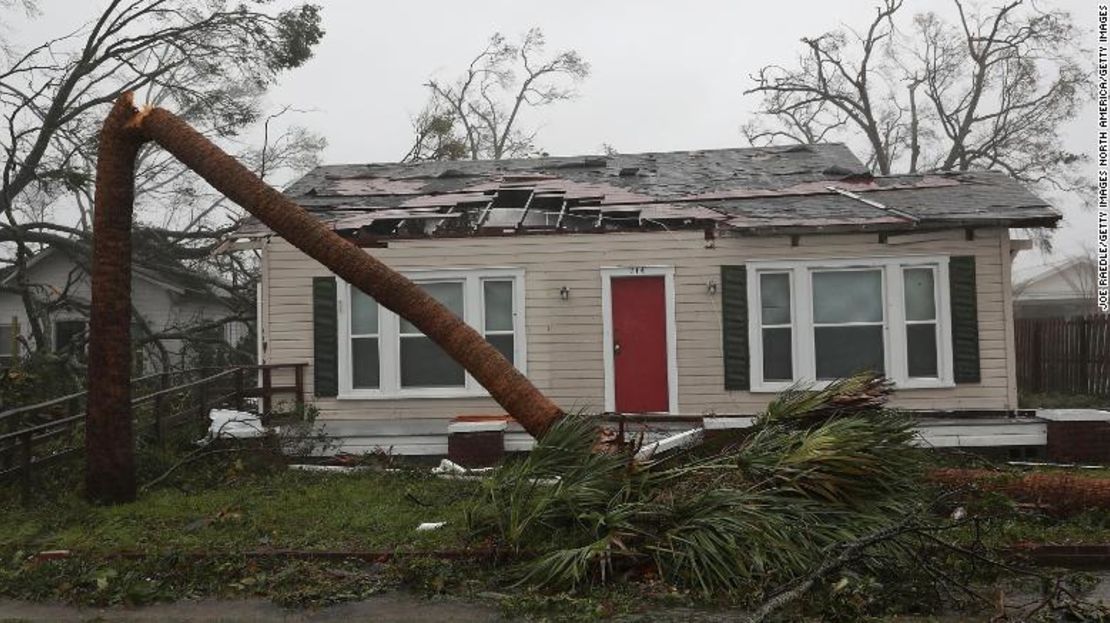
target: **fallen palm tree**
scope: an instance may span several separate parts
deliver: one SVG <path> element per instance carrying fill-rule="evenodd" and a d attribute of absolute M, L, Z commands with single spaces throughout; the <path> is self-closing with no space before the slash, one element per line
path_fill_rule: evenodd
<path fill-rule="evenodd" d="M 827 548 L 877 531 L 920 502 L 920 452 L 911 445 L 914 433 L 908 417 L 882 407 L 890 388 L 880 379 L 861 375 L 834 383 L 819 392 L 796 390 L 784 393 L 766 409 L 750 436 L 719 448 L 697 445 L 644 461 L 635 460 L 635 447 L 596 453 L 597 428 L 592 419 L 568 417 L 557 422 L 529 455 L 500 468 L 485 485 L 484 494 L 471 513 L 470 522 L 476 533 L 510 549 L 542 553 L 523 568 L 523 582 L 558 588 L 579 588 L 625 577 L 657 577 L 669 583 L 707 594 L 771 586 L 799 576 L 818 565 Z"/>
<path fill-rule="evenodd" d="M 86 430 L 86 495 L 95 500 L 118 502 L 132 499 L 135 494 L 132 424 L 128 374 L 130 369 L 130 300 L 131 230 L 134 194 L 134 168 L 139 149 L 146 141 L 156 142 L 221 192 L 314 260 L 417 327 L 471 374 L 508 413 L 530 433 L 540 437 L 563 413 L 480 334 L 417 285 L 331 230 L 173 114 L 160 108 L 136 110 L 129 92 L 118 99 L 103 124 L 98 153 L 94 225 L 89 354 L 89 397 Z"/>
<path fill-rule="evenodd" d="M 885 378 L 863 375 L 835 382 L 816 392 L 797 387 L 778 396 L 758 418 L 754 429 L 729 441 L 674 448 L 642 461 L 635 445 L 615 445 L 610 452 L 595 452 L 596 420 L 570 416 L 556 422 L 531 453 L 495 470 L 468 514 L 470 529 L 484 544 L 520 554 L 516 577 L 517 583 L 550 590 L 582 590 L 618 583 L 639 585 L 631 590 L 693 592 L 700 601 L 729 602 L 749 609 L 739 620 L 763 621 L 780 615 L 796 621 L 818 614 L 822 620 L 857 620 L 874 614 L 992 611 L 1027 621 L 1037 612 L 1105 616 L 1107 610 L 1081 601 L 1059 577 L 1019 567 L 962 541 L 963 530 L 979 529 L 974 517 L 947 517 L 951 502 L 964 488 L 936 492 L 923 477 L 927 451 L 914 446 L 913 422 L 907 415 L 885 407 L 891 388 Z M 1027 604 L 1001 604 L 997 596 L 1007 577 L 1038 581 L 1045 591 Z"/>

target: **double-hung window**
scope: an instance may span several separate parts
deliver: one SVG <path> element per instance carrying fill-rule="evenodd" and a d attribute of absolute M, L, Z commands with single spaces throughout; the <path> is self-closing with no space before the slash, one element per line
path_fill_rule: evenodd
<path fill-rule="evenodd" d="M 809 272 L 812 295 L 812 321 L 814 374 L 817 380 L 828 380 L 849 376 L 855 372 L 865 370 L 885 374 L 885 323 L 882 269 L 869 269 L 849 268 L 835 270 L 813 269 Z"/>
<path fill-rule="evenodd" d="M 347 284 L 341 284 L 339 289 L 340 363 L 340 398 L 439 397 L 483 395 L 484 391 L 450 356 L 412 324 L 381 306 L 368 296 Z M 523 307 L 523 271 L 516 269 L 413 271 L 408 276 L 445 307 L 479 332 L 508 359 L 521 370 L 526 360 Z"/>
<path fill-rule="evenodd" d="M 947 283 L 948 257 L 909 257 L 825 261 L 753 262 L 748 265 L 751 380 L 753 391 L 779 391 L 798 381 L 821 383 L 863 371 L 879 372 L 894 380 L 898 387 L 943 387 L 952 385 L 952 373 Z"/>
<path fill-rule="evenodd" d="M 462 367 L 429 338 L 423 335 L 415 326 L 403 319 L 399 319 L 399 351 L 400 389 L 429 388 L 464 388 L 466 384 L 465 372 Z M 434 298 L 454 314 L 465 319 L 465 297 L 466 283 L 465 279 L 425 282 L 420 284 Z"/>
<path fill-rule="evenodd" d="M 902 279 L 904 294 L 904 307 L 906 362 L 906 375 L 911 379 L 927 379 L 937 377 L 940 370 L 938 353 L 940 340 L 940 325 L 938 313 L 936 266 L 914 266 L 902 268 Z"/>
<path fill-rule="evenodd" d="M 762 366 L 764 379 L 769 381 L 790 382 L 793 378 L 793 366 L 792 347 L 794 334 L 791 283 L 791 272 L 768 271 L 760 273 L 761 311 Z"/>
<path fill-rule="evenodd" d="M 9 366 L 14 362 L 17 347 L 14 338 L 14 325 L 6 325 L 0 324 L 0 370 Z"/>
<path fill-rule="evenodd" d="M 351 387 L 359 389 L 380 389 L 380 360 L 381 344 L 380 340 L 379 305 L 370 297 L 360 291 L 347 286 L 349 297 L 349 305 L 345 307 L 350 310 L 349 317 L 349 364 L 351 380 Z"/>
<path fill-rule="evenodd" d="M 88 323 L 84 320 L 56 320 L 54 324 L 54 348 L 56 352 L 72 354 L 78 361 L 84 361 L 87 347 L 87 333 Z"/>

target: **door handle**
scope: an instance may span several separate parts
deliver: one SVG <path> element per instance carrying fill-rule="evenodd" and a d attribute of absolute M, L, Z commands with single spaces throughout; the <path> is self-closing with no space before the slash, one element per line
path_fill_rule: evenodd
<path fill-rule="evenodd" d="M 621 351 L 621 346 L 619 342 L 614 342 L 613 351 L 615 355 L 619 355 Z"/>

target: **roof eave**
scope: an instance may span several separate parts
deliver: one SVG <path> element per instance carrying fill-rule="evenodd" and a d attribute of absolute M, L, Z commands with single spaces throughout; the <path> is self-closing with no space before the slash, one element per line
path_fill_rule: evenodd
<path fill-rule="evenodd" d="M 981 219 L 952 219 L 897 223 L 886 222 L 862 223 L 835 223 L 820 225 L 812 225 L 801 223 L 794 225 L 788 224 L 740 226 L 734 225 L 726 225 L 722 227 L 722 232 L 745 236 L 760 236 L 875 232 L 934 231 L 974 228 L 1055 228 L 1062 217 L 1058 215 L 1034 217 L 1022 219 L 997 219 L 993 218 Z"/>

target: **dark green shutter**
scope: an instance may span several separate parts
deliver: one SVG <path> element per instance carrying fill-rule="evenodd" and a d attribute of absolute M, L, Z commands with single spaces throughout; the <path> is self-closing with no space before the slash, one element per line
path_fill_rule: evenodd
<path fill-rule="evenodd" d="M 950 257 L 949 270 L 949 278 L 952 330 L 952 341 L 954 372 L 954 382 L 959 383 L 980 383 L 980 362 L 975 263 L 974 256 Z"/>
<path fill-rule="evenodd" d="M 312 287 L 313 309 L 313 348 L 314 355 L 313 364 L 314 394 L 319 397 L 335 397 L 338 392 L 338 328 L 337 305 L 337 282 L 335 277 L 314 277 Z"/>
<path fill-rule="evenodd" d="M 725 389 L 745 391 L 750 390 L 750 373 L 747 294 L 747 273 L 745 265 L 721 266 L 721 283 L 722 317 Z"/>

